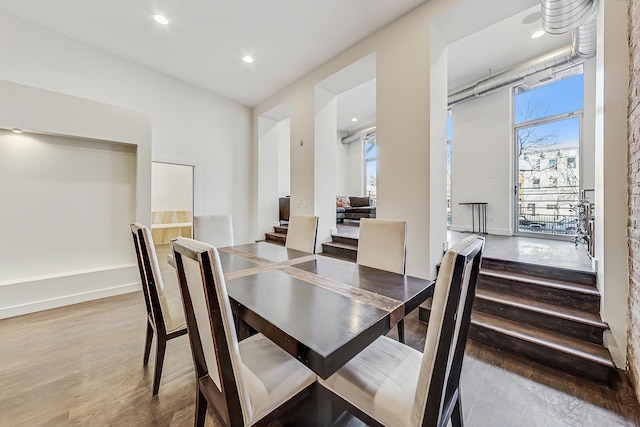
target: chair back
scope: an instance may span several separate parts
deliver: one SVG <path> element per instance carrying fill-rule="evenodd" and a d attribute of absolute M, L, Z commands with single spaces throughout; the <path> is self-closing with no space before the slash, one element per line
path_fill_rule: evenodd
<path fill-rule="evenodd" d="M 231 215 L 203 215 L 201 216 L 194 216 L 193 220 L 194 226 L 194 239 L 207 243 L 216 247 L 226 247 L 234 245 L 234 235 Z"/>
<path fill-rule="evenodd" d="M 287 248 L 309 253 L 315 254 L 318 223 L 318 216 L 291 215 L 289 221 L 286 241 L 285 246 Z"/>
<path fill-rule="evenodd" d="M 407 222 L 404 220 L 392 220 L 384 219 L 362 218 L 360 222 L 357 257 L 357 264 L 401 274 L 405 274 L 406 256 Z"/>
<path fill-rule="evenodd" d="M 131 230 L 138 263 L 144 297 L 148 315 L 160 333 L 166 333 L 166 325 L 171 323 L 164 316 L 170 316 L 167 299 L 164 290 L 164 286 L 154 244 L 150 230 L 145 226 L 139 223 L 135 223 L 130 226 Z"/>
<path fill-rule="evenodd" d="M 470 324 L 471 312 L 485 239 L 474 235 L 466 238 L 447 251 L 443 258 L 435 285 L 433 300 L 422 361 L 416 392 L 414 411 L 412 415 L 413 425 L 439 427 L 446 426 L 458 398 L 460 373 Z"/>
<path fill-rule="evenodd" d="M 209 376 L 217 388 L 217 393 L 212 403 L 227 425 L 231 425 L 230 420 L 245 419 L 245 424 L 251 419 L 252 409 L 247 387 L 243 384 L 241 370 L 243 368 L 227 290 L 218 252 L 213 246 L 194 240 L 180 237 L 172 242 L 189 336 L 197 379 Z"/>

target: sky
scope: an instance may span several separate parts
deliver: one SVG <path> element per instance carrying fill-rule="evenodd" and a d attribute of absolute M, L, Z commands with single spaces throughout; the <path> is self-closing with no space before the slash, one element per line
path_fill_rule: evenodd
<path fill-rule="evenodd" d="M 583 111 L 583 74 L 574 76 L 521 93 L 515 96 L 515 112 L 516 124 L 528 121 L 574 111 Z M 550 132 L 547 143 L 579 142 L 579 118 L 573 118 L 543 125 L 538 127 L 539 133 Z"/>

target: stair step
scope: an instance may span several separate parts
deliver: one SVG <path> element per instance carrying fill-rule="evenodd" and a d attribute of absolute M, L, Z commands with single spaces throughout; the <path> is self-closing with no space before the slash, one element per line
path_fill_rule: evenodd
<path fill-rule="evenodd" d="M 586 340 L 593 343 L 602 345 L 604 332 L 609 329 L 607 323 L 601 320 L 599 314 L 587 312 L 573 308 L 556 305 L 488 289 L 477 289 L 474 304 L 474 310 L 528 324 L 535 325 L 539 328 L 558 332 L 576 338 Z"/>
<path fill-rule="evenodd" d="M 554 280 L 531 276 L 527 274 L 492 270 L 487 268 L 483 265 L 479 277 L 478 287 L 482 289 L 490 289 L 518 296 L 524 296 L 535 300 L 558 305 L 568 306 L 593 313 L 599 313 L 600 303 L 600 294 L 598 289 L 592 285 L 577 284 L 561 280 Z"/>
<path fill-rule="evenodd" d="M 340 243 L 354 246 L 357 250 L 358 242 L 358 238 L 351 237 L 339 235 L 332 235 L 332 242 L 336 243 Z"/>
<path fill-rule="evenodd" d="M 274 226 L 274 232 L 278 234 L 282 234 L 286 235 L 288 231 L 288 225 L 283 225 L 279 226 Z"/>
<path fill-rule="evenodd" d="M 523 282 L 556 289 L 566 290 L 587 295 L 601 296 L 598 290 L 595 286 L 591 286 L 560 280 L 550 280 L 545 278 L 541 278 L 519 273 L 511 272 L 503 272 L 486 268 L 482 268 L 481 272 L 484 276 L 488 276 L 496 278 L 501 278 L 519 282 Z"/>
<path fill-rule="evenodd" d="M 267 242 L 279 244 L 283 245 L 286 243 L 286 239 L 287 235 L 286 234 L 271 232 L 267 232 L 269 233 L 265 233 L 265 239 Z"/>
<path fill-rule="evenodd" d="M 356 261 L 357 257 L 357 246 L 342 243 L 334 242 L 327 242 L 322 244 L 323 250 L 323 254 L 332 256 L 350 261 Z"/>
<path fill-rule="evenodd" d="M 515 261 L 498 259 L 487 257 L 483 257 L 483 268 L 507 273 L 511 272 L 515 273 L 519 273 L 551 280 L 568 281 L 585 285 L 592 286 L 596 286 L 596 272 L 571 269 L 542 264 L 534 264 Z"/>
<path fill-rule="evenodd" d="M 473 310 L 472 315 L 470 333 L 470 338 L 500 349 L 514 353 L 551 367 L 557 368 L 571 374 L 585 376 L 602 383 L 608 384 L 615 370 L 615 366 L 606 348 L 602 346 L 533 327 L 519 324 L 513 321 Z M 431 298 L 419 307 L 419 319 L 427 322 L 431 309 Z"/>
<path fill-rule="evenodd" d="M 474 339 L 504 350 L 513 352 L 549 366 L 561 369 L 567 372 L 586 376 L 603 383 L 609 383 L 615 366 L 607 349 L 596 344 L 575 339 L 533 327 L 521 325 L 515 322 L 478 312 L 472 314 L 473 329 L 471 335 Z"/>

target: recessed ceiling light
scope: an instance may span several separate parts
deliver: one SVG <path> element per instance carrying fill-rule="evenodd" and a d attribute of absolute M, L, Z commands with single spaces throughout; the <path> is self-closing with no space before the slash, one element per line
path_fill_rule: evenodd
<path fill-rule="evenodd" d="M 353 122 L 357 122 L 359 120 L 355 117 L 354 117 L 350 120 Z"/>
<path fill-rule="evenodd" d="M 537 30 L 539 31 L 534 32 L 531 36 L 532 39 L 536 39 L 542 37 L 545 33 L 545 31 L 541 30 Z"/>
<path fill-rule="evenodd" d="M 252 63 L 254 60 L 251 56 L 247 55 L 246 55 L 242 58 L 245 63 Z"/>
<path fill-rule="evenodd" d="M 22 129 L 17 128 L 13 128 L 12 131 L 13 132 L 17 134 L 19 134 L 23 133 Z"/>
<path fill-rule="evenodd" d="M 165 25 L 167 25 L 169 21 L 168 20 L 165 16 L 159 14 L 155 14 L 157 15 L 154 15 L 154 20 L 160 24 Z"/>

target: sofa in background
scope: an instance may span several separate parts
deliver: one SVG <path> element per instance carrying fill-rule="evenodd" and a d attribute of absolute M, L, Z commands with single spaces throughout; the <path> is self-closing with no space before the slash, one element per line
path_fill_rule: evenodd
<path fill-rule="evenodd" d="M 355 220 L 359 220 L 362 218 L 376 218 L 376 207 L 371 205 L 371 198 L 368 196 L 358 197 L 360 196 L 338 196 L 336 199 L 336 219 L 338 223 L 342 223 L 344 219 Z"/>

